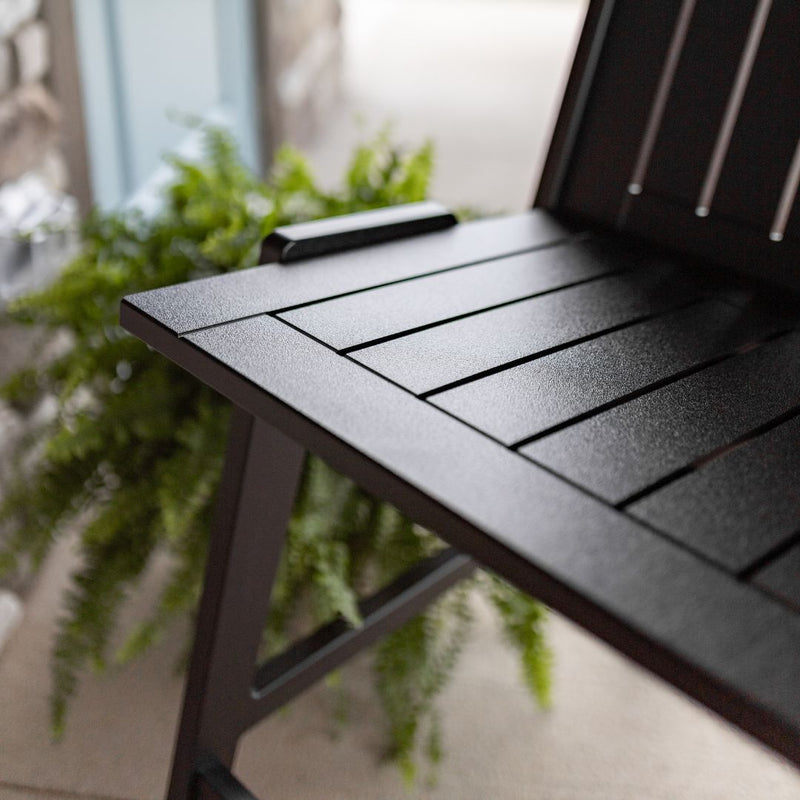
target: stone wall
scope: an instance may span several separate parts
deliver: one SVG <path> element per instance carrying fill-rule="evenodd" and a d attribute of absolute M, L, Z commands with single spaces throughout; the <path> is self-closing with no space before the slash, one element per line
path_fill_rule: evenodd
<path fill-rule="evenodd" d="M 338 96 L 342 54 L 341 9 L 339 0 L 261 0 L 262 91 L 266 94 L 262 98 L 265 127 L 271 147 L 287 142 L 306 144 L 322 125 L 325 116 Z"/>
<path fill-rule="evenodd" d="M 42 175 L 53 189 L 60 190 L 65 189 L 67 180 L 65 163 L 58 146 L 59 126 L 58 105 L 46 85 L 50 69 L 50 34 L 47 23 L 41 18 L 41 0 L 0 0 L 0 184 L 13 180 L 30 171 L 35 171 Z"/>

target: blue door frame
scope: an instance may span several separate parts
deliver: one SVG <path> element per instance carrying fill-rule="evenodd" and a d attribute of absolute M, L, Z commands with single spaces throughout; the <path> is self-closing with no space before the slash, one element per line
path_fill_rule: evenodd
<path fill-rule="evenodd" d="M 156 187 L 167 175 L 160 156 L 169 151 L 190 155 L 197 150 L 199 136 L 177 122 L 174 117 L 186 114 L 228 127 L 235 135 L 246 163 L 257 171 L 260 167 L 260 137 L 257 105 L 256 26 L 255 0 L 74 0 L 75 22 L 94 203 L 106 209 L 132 203 L 146 208 L 155 202 Z"/>

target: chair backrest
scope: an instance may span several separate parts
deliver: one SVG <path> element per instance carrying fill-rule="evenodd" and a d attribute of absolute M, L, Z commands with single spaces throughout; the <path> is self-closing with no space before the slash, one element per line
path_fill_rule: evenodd
<path fill-rule="evenodd" d="M 800 1 L 785 0 L 592 0 L 535 204 L 627 232 L 795 288 L 800 288 L 800 208 L 796 198 L 800 176 Z"/>

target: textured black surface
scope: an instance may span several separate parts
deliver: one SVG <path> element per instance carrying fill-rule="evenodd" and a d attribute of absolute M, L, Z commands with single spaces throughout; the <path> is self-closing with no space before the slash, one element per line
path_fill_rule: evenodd
<path fill-rule="evenodd" d="M 365 246 L 377 244 L 448 228 L 458 224 L 455 216 L 442 205 L 430 201 L 406 204 L 339 216 L 277 228 L 263 240 L 260 255 L 260 263 L 275 261 L 287 263 Z"/>
<path fill-rule="evenodd" d="M 534 211 L 510 217 L 485 220 L 372 248 L 336 254 L 289 266 L 274 264 L 141 293 L 126 298 L 128 303 L 155 318 L 170 330 L 178 334 L 234 319 L 284 308 L 468 263 L 496 257 L 552 243 L 570 235 L 570 228 L 558 222 L 546 212 Z"/>
<path fill-rule="evenodd" d="M 800 618 L 618 512 L 533 465 L 525 459 L 276 320 L 262 316 L 217 327 L 178 339 L 129 308 L 124 319 L 130 328 L 245 409 L 276 424 L 360 482 L 447 537 L 452 544 L 580 622 L 633 657 L 787 753 L 795 753 L 796 731 L 800 730 L 800 688 L 796 643 L 800 634 Z"/>
<path fill-rule="evenodd" d="M 766 230 L 798 136 L 797 5 L 789 0 L 723 2 L 592 0 L 538 198 L 551 211 L 483 222 L 286 267 L 275 265 L 135 296 L 122 305 L 126 327 L 249 413 L 441 535 L 455 547 L 561 612 L 800 765 L 800 531 L 791 531 L 797 462 L 790 416 L 800 408 L 800 334 L 784 335 L 667 383 L 664 375 L 720 352 L 714 338 L 727 313 L 715 304 L 680 312 L 691 301 L 710 300 L 709 287 L 622 288 L 619 279 L 606 277 L 492 310 L 486 304 L 508 301 L 500 282 L 477 285 L 446 278 L 417 295 L 420 310 L 408 300 L 414 287 L 370 294 L 369 289 L 555 244 L 583 231 L 604 231 L 616 241 L 639 236 L 638 249 L 666 247 L 687 271 L 755 274 L 769 304 L 800 304 L 785 288 L 800 287 L 797 201 L 782 242 L 770 242 Z M 505 413 L 521 426 L 566 424 L 517 452 L 434 405 L 457 397 L 444 391 L 505 369 L 511 384 L 495 384 L 484 405 L 513 401 Z M 708 217 L 694 214 L 756 6 L 769 10 L 765 38 L 746 89 Z M 357 292 L 379 300 L 362 322 L 356 300 L 327 306 L 335 312 L 319 323 L 320 308 L 293 315 L 339 345 L 430 327 L 344 356 L 273 314 Z M 551 369 L 522 406 L 530 374 L 512 369 L 537 356 Z M 685 52 L 668 55 L 677 19 L 691 9 Z M 515 438 L 494 407 L 480 423 Z M 640 194 L 632 184 L 637 161 L 652 148 Z M 635 513 L 659 513 L 657 526 L 613 505 L 626 499 Z M 232 705 L 195 693 L 226 720 Z M 221 648 L 237 673 L 253 662 Z M 249 504 L 253 511 L 269 499 L 269 479 Z M 637 325 L 597 343 L 580 342 L 632 323 Z M 422 401 L 378 372 L 417 392 L 442 391 Z M 664 115 L 652 114 L 659 84 L 665 100 Z M 677 65 L 674 83 L 663 83 L 665 62 Z M 225 590 L 248 594 L 232 575 Z M 599 402 L 614 406 L 593 415 L 587 406 Z M 567 425 L 564 416 L 577 413 L 587 418 Z M 191 693 L 185 714 L 197 716 Z M 650 268 L 639 263 L 636 281 Z"/>
<path fill-rule="evenodd" d="M 480 379 L 431 397 L 431 402 L 508 444 L 513 444 L 657 381 L 664 379 L 714 356 L 730 352 L 746 343 L 760 339 L 781 323 L 766 312 L 745 312 L 720 302 L 704 302 L 685 309 L 654 318 Z"/>
<path fill-rule="evenodd" d="M 778 245 L 767 237 L 797 141 L 800 112 L 797 96 L 800 80 L 794 65 L 797 59 L 798 4 L 787 0 L 771 2 L 766 26 L 722 168 L 710 215 L 697 218 L 695 211 L 757 4 L 756 0 L 732 3 L 696 2 L 684 51 L 677 58 L 677 68 L 639 196 L 628 193 L 678 18 L 686 0 L 660 0 L 655 4 L 634 0 L 596 0 L 590 17 L 609 24 L 588 27 L 581 43 L 567 99 L 544 172 L 546 180 L 538 200 L 557 213 L 562 212 L 631 233 L 690 255 L 800 290 L 800 204 L 796 199 L 784 240 Z"/>
<path fill-rule="evenodd" d="M 628 510 L 633 515 L 661 529 L 729 569 L 738 572 L 745 570 L 800 531 L 800 416 L 795 418 L 738 447 L 630 506 Z"/>
<path fill-rule="evenodd" d="M 769 592 L 800 612 L 800 544 L 795 546 L 786 553 L 759 572 L 754 578 L 754 583 Z"/>
<path fill-rule="evenodd" d="M 796 146 L 800 129 L 800 70 L 795 68 L 795 57 L 798 52 L 798 32 L 800 28 L 800 3 L 782 0 L 772 3 L 757 57 L 754 64 L 713 204 L 714 210 L 721 215 L 747 221 L 764 234 L 769 231 Z M 797 238 L 796 219 L 787 232 Z M 768 146 L 764 146 L 764 135 L 768 136 Z"/>
<path fill-rule="evenodd" d="M 281 317 L 337 349 L 342 349 L 429 324 L 574 283 L 629 265 L 629 256 L 586 243 L 575 242 L 542 249 L 516 256 L 499 259 L 324 302 L 283 313 Z"/>
<path fill-rule="evenodd" d="M 695 6 L 691 25 L 681 55 L 644 185 L 649 190 L 678 198 L 685 203 L 687 217 L 693 213 L 717 138 L 755 8 L 757 0 L 739 0 L 735 3 L 698 2 Z M 724 26 L 725 35 L 720 37 L 719 32 Z"/>
<path fill-rule="evenodd" d="M 605 278 L 472 316 L 354 352 L 353 358 L 417 393 L 423 393 L 475 374 L 655 312 L 697 297 L 703 290 L 688 283 L 675 284 L 674 270 L 659 268 Z"/>
<path fill-rule="evenodd" d="M 680 468 L 800 405 L 800 334 L 790 334 L 747 353 L 728 360 L 525 446 L 522 452 L 616 504 Z"/>
<path fill-rule="evenodd" d="M 585 108 L 576 108 L 580 122 L 574 147 L 564 152 L 555 152 L 548 158 L 566 163 L 564 184 L 549 199 L 548 206 L 565 209 L 610 226 L 616 224 L 634 168 L 682 0 L 663 0 L 646 4 L 639 0 L 605 0 L 593 3 L 594 13 L 609 22 L 608 27 L 600 26 L 591 43 L 596 47 L 603 36 L 601 53 L 595 48 L 572 77 L 579 79 L 583 70 L 593 70 L 591 89 L 582 86 L 587 95 Z M 576 126 L 575 114 L 567 116 L 563 123 Z M 548 162 L 545 169 L 549 173 L 554 170 Z M 596 68 L 592 55 L 598 55 Z"/>

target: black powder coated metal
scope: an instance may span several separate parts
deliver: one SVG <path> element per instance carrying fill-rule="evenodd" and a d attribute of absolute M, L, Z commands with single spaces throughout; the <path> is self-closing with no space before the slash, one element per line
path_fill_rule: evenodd
<path fill-rule="evenodd" d="M 631 515 L 554 474 L 433 405 L 436 395 L 425 401 L 283 321 L 276 312 L 236 319 L 180 336 L 169 331 L 170 321 L 141 312 L 137 295 L 123 305 L 123 324 L 257 418 L 268 421 L 419 521 L 442 533 L 454 546 L 555 607 L 791 758 L 800 761 L 800 665 L 796 645 L 800 629 L 798 614 L 677 541 L 677 536 L 641 524 Z M 679 372 L 611 410 L 620 413 L 642 401 L 665 407 L 668 422 L 680 407 L 663 400 L 678 388 L 701 397 L 716 386 L 721 402 L 712 415 L 698 399 L 700 450 L 702 454 L 786 412 L 792 403 L 800 405 L 794 386 L 800 377 L 795 333 L 768 336 L 790 323 L 784 314 L 773 320 L 747 306 L 747 293 L 736 279 L 729 289 L 712 281 L 699 284 L 720 299 L 697 302 L 697 284 L 657 253 L 651 260 L 639 257 L 621 275 L 599 278 L 534 298 L 537 303 L 592 289 L 581 314 L 594 313 L 592 308 L 628 302 L 631 286 L 661 286 L 656 296 L 693 299 L 692 304 L 639 324 L 668 325 L 673 316 L 693 328 L 705 344 L 689 346 L 684 333 L 657 368 L 659 376 Z M 570 322 L 553 341 L 570 354 L 574 332 Z M 583 447 L 564 469 L 602 457 Z M 702 362 L 683 379 L 685 348 Z M 718 350 L 736 350 L 745 343 L 753 349 L 714 362 Z M 752 380 L 771 381 L 769 389 L 740 390 Z M 749 288 L 757 310 L 766 302 L 756 285 Z M 580 423 L 529 445 L 534 447 L 578 428 Z M 657 410 L 638 415 L 658 427 Z M 614 339 L 619 360 L 634 358 Z M 656 464 L 666 462 L 659 445 L 652 445 Z M 241 717 L 249 723 L 270 705 L 265 706 Z M 692 442 L 692 425 L 675 440 Z M 560 315 L 552 315 L 554 328 L 561 331 Z M 642 342 L 634 337 L 628 345 L 636 349 Z M 717 433 L 705 432 L 706 418 Z M 314 262 L 293 267 L 301 273 Z M 590 340 L 600 344 L 614 334 Z M 380 283 L 380 262 L 374 268 Z M 675 468 L 667 457 L 665 470 Z"/>
<path fill-rule="evenodd" d="M 697 216 L 695 211 L 744 51 L 759 5 L 756 1 L 718 4 L 707 0 L 663 0 L 656 4 L 627 0 L 593 0 L 537 196 L 537 203 L 583 222 L 613 226 L 692 256 L 800 290 L 800 240 L 797 235 L 798 203 L 792 200 L 789 224 L 781 241 L 771 241 L 770 230 L 797 146 L 798 76 L 791 66 L 797 61 L 797 4 L 787 0 L 770 2 L 764 33 L 759 42 L 729 145 L 724 151 L 717 188 L 706 216 Z M 683 10 L 692 9 L 684 47 L 675 47 L 676 72 L 667 92 L 663 118 L 654 127 L 654 146 L 637 195 L 629 193 Z"/>
<path fill-rule="evenodd" d="M 324 627 L 257 670 L 255 665 L 271 593 L 304 456 L 303 449 L 272 426 L 235 407 L 231 426 L 226 464 L 218 499 L 218 513 L 213 535 L 168 793 L 169 799 L 193 796 L 209 797 L 209 787 L 224 797 L 245 798 L 250 794 L 228 773 L 240 734 L 366 646 L 413 617 L 442 592 L 474 571 L 470 558 L 448 549 L 420 564 L 360 605 L 365 623 L 356 631 L 337 621 Z M 200 775 L 207 783 L 197 783 Z"/>
<path fill-rule="evenodd" d="M 706 2 L 696 3 L 692 15 L 692 23 L 687 34 L 654 148 L 653 157 L 646 175 L 648 190 L 682 201 L 689 210 L 696 206 L 724 115 L 730 90 L 736 75 L 740 54 L 746 43 L 751 20 L 756 7 L 756 0 L 741 0 L 723 5 Z M 716 35 L 723 25 L 725 36 Z M 687 127 L 691 127 L 692 135 L 687 136 Z"/>
<path fill-rule="evenodd" d="M 730 145 L 727 168 L 722 173 L 715 197 L 715 206 L 719 213 L 729 218 L 748 220 L 756 229 L 769 230 L 786 175 L 786 170 L 797 146 L 797 133 L 800 129 L 800 105 L 795 100 L 800 94 L 800 75 L 786 51 L 798 53 L 796 33 L 800 28 L 800 5 L 786 0 L 776 0 L 771 6 L 756 59 Z M 766 136 L 769 146 L 753 147 L 754 142 L 764 142 Z"/>
<path fill-rule="evenodd" d="M 664 269 L 660 264 L 653 269 L 600 279 L 485 311 L 351 353 L 354 359 L 393 380 L 416 394 L 428 393 L 483 372 L 512 364 L 516 361 L 645 317 L 675 305 L 696 300 L 704 294 L 704 288 L 689 281 L 679 283 L 669 279 L 677 270 Z M 631 266 L 622 256 L 616 263 L 621 270 Z M 417 299 L 424 302 L 424 294 L 420 293 Z"/>
<path fill-rule="evenodd" d="M 800 416 L 794 418 L 745 443 L 638 502 L 631 505 L 630 513 L 669 533 L 733 572 L 743 573 L 794 538 L 800 526 Z"/>
<path fill-rule="evenodd" d="M 624 267 L 612 249 L 607 254 L 601 246 L 592 247 L 590 243 L 570 242 L 504 258 L 487 260 L 475 265 L 310 305 L 280 314 L 281 318 L 339 350 L 343 350 L 473 313 L 585 281 Z"/>
<path fill-rule="evenodd" d="M 198 764 L 212 758 L 230 767 L 250 699 L 248 690 L 268 608 L 271 587 L 277 567 L 305 452 L 293 441 L 269 425 L 235 409 L 231 425 L 227 457 L 219 493 L 204 586 L 168 793 L 169 800 L 195 796 Z"/>
<path fill-rule="evenodd" d="M 331 218 L 277 228 L 263 241 L 260 253 L 260 264 L 275 261 L 286 263 L 399 239 L 451 227 L 457 224 L 455 216 L 443 206 L 434 202 L 426 201 Z"/>
<path fill-rule="evenodd" d="M 704 363 L 761 340 L 786 326 L 787 322 L 763 310 L 747 311 L 715 300 L 693 304 L 688 307 L 629 325 L 619 330 L 467 383 L 461 386 L 430 397 L 432 403 L 512 446 L 616 402 L 627 396 L 679 375 Z"/>
<path fill-rule="evenodd" d="M 800 581 L 798 577 L 800 573 L 800 543 L 796 543 L 793 547 L 784 554 L 770 563 L 754 576 L 754 583 L 800 612 Z M 800 538 L 800 530 L 795 537 L 795 542 Z"/>
<path fill-rule="evenodd" d="M 178 335 L 237 318 L 291 308 L 374 287 L 546 246 L 570 237 L 575 228 L 548 215 L 520 214 L 499 219 L 481 221 L 410 239 L 386 243 L 372 248 L 329 255 L 288 267 L 280 264 L 267 264 L 247 271 L 211 279 L 202 279 L 140 294 L 137 301 L 139 307 Z M 380 259 L 381 269 L 376 271 L 376 258 Z"/>
<path fill-rule="evenodd" d="M 199 760 L 197 770 L 198 776 L 201 780 L 200 790 L 207 796 L 209 790 L 214 791 L 213 798 L 222 798 L 222 800 L 258 800 L 231 772 L 229 768 L 225 766 L 217 759 L 212 756 L 208 756 Z"/>
<path fill-rule="evenodd" d="M 282 706 L 361 650 L 414 617 L 432 600 L 448 588 L 472 573 L 476 567 L 471 559 L 450 548 L 414 567 L 389 586 L 359 604 L 363 624 L 354 629 L 343 620 L 336 620 L 293 645 L 285 652 L 273 658 L 258 669 L 252 684 L 253 703 L 250 707 L 250 724 L 254 724 Z"/>
<path fill-rule="evenodd" d="M 472 558 L 555 608 L 800 766 L 800 439 L 800 312 L 796 192 L 800 171 L 794 62 L 796 5 L 780 0 L 747 0 L 718 26 L 719 8 L 707 0 L 592 0 L 540 188 L 539 209 L 283 266 L 274 264 L 125 298 L 120 317 L 125 327 L 237 405 L 170 791 L 171 800 L 213 790 L 226 797 L 249 797 L 228 771 L 241 732 L 381 633 L 394 628 L 473 567 Z M 306 448 L 447 540 L 452 548 L 362 604 L 366 627 L 352 632 L 336 621 L 257 670 L 254 655 L 303 452 Z M 775 127 L 774 152 L 762 139 Z"/>
<path fill-rule="evenodd" d="M 522 453 L 564 475 L 614 504 L 620 504 L 666 477 L 753 433 L 761 426 L 800 407 L 800 334 L 792 333 L 715 365 L 583 421 L 522 448 Z"/>

